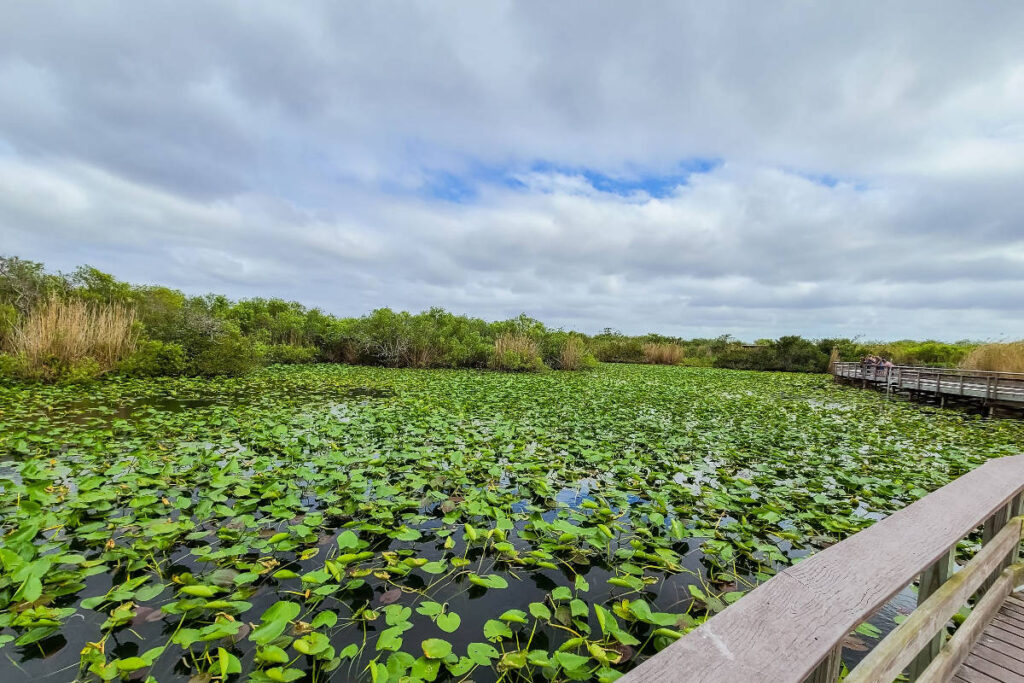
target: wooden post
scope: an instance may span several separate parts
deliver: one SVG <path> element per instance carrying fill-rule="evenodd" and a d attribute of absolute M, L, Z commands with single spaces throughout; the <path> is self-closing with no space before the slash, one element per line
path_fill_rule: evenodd
<path fill-rule="evenodd" d="M 983 527 L 983 537 L 982 542 L 983 546 L 987 544 L 1005 527 L 1009 520 L 1013 503 L 1012 501 L 1001 508 L 986 520 Z M 994 582 L 998 574 L 1004 568 L 1009 565 L 1009 555 L 991 575 L 985 579 L 980 590 L 980 594 L 986 592 Z"/>
<path fill-rule="evenodd" d="M 838 644 L 829 653 L 827 657 L 818 665 L 807 679 L 805 679 L 805 683 L 835 683 L 838 681 L 842 660 L 841 656 L 842 652 L 842 645 Z"/>
<path fill-rule="evenodd" d="M 1010 509 L 1009 514 L 1011 519 L 1017 518 L 1024 515 L 1024 491 L 1017 494 L 1011 502 L 1009 507 Z M 1020 559 L 1020 553 L 1021 543 L 1018 543 L 1015 549 L 1010 555 L 1008 559 L 1008 566 L 1017 563 Z M 1024 525 L 1022 525 L 1021 534 L 1024 541 Z"/>
<path fill-rule="evenodd" d="M 919 582 L 917 603 L 918 607 L 941 586 L 945 583 L 953 573 L 956 551 L 955 543 L 951 548 L 929 567 L 922 572 Z M 915 658 L 910 667 L 910 681 L 915 681 L 939 653 L 944 642 L 944 632 L 939 632 L 931 641 Z"/>

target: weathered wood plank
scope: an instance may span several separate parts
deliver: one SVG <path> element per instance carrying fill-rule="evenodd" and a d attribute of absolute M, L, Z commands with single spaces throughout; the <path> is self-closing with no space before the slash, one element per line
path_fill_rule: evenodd
<path fill-rule="evenodd" d="M 1001 613 L 1008 617 L 1014 618 L 1023 623 L 1024 623 L 1024 608 L 1010 605 L 1004 602 L 1000 610 Z"/>
<path fill-rule="evenodd" d="M 1001 683 L 1001 681 L 986 674 L 969 668 L 964 668 L 958 675 L 959 679 L 968 683 Z"/>
<path fill-rule="evenodd" d="M 1024 488 L 1024 455 L 991 460 L 946 486 L 843 541 L 788 568 L 620 679 L 625 683 L 648 681 L 699 681 L 709 683 L 761 680 L 777 682 L 804 680 L 833 647 L 866 618 L 916 578 L 919 573 Z"/>
<path fill-rule="evenodd" d="M 917 603 L 919 607 L 948 580 L 953 573 L 956 553 L 956 543 L 938 560 L 921 574 L 918 586 L 918 599 Z M 940 630 L 922 650 L 913 661 L 910 666 L 909 677 L 911 681 L 917 680 L 920 675 L 938 654 L 944 642 L 944 635 Z"/>
<path fill-rule="evenodd" d="M 1018 667 L 1024 668 L 1024 648 L 1017 646 L 1011 645 L 1003 641 L 991 637 L 983 633 L 976 646 L 983 646 L 987 648 L 1003 654 L 1019 661 Z"/>
<path fill-rule="evenodd" d="M 990 627 L 991 618 L 998 610 L 1006 596 L 1013 588 L 1021 574 L 1021 567 L 1016 565 L 1003 571 L 991 588 L 975 606 L 970 615 L 957 630 L 952 638 L 919 677 L 918 683 L 940 683 L 945 681 L 960 668 L 976 642 Z"/>
<path fill-rule="evenodd" d="M 953 575 L 873 649 L 865 657 L 846 679 L 846 683 L 869 683 L 894 680 L 923 648 L 929 644 L 933 637 L 1001 564 L 1007 553 L 1021 541 L 1021 518 L 1015 518 L 995 535 L 962 570 Z M 997 580 L 1001 587 L 1000 593 L 991 596 L 989 610 L 993 612 L 997 610 L 1012 587 L 1010 581 L 1016 572 L 1007 572 L 1008 576 L 1000 576 Z M 968 651 L 973 643 L 973 639 L 965 646 Z M 975 636 L 983 630 L 978 627 Z"/>
<path fill-rule="evenodd" d="M 1000 666 L 1005 669 L 1013 671 L 1022 670 L 1021 666 L 1022 662 L 1018 659 L 1005 654 L 997 650 L 989 648 L 981 643 L 975 645 L 972 654 L 992 663 Z"/>
<path fill-rule="evenodd" d="M 1001 683 L 1024 683 L 1024 675 L 988 661 L 976 655 L 970 654 L 965 661 L 964 667 L 981 672 L 993 678 Z"/>
<path fill-rule="evenodd" d="M 1004 641 L 1015 646 L 1024 647 L 1024 636 L 1003 630 L 999 625 L 990 623 L 985 631 L 985 634 Z"/>
<path fill-rule="evenodd" d="M 1024 629 L 1014 622 L 1005 620 L 1001 615 L 997 614 L 992 618 L 992 623 L 996 624 L 1003 630 L 1024 637 Z"/>

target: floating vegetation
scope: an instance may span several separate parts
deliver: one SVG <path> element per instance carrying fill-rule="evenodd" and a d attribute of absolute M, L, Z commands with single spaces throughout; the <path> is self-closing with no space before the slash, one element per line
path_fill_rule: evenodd
<path fill-rule="evenodd" d="M 794 560 L 837 541 L 989 459 L 1022 451 L 1024 425 L 916 406 L 833 385 L 826 377 L 651 366 L 604 366 L 583 374 L 510 375 L 471 371 L 423 371 L 322 365 L 278 367 L 233 379 L 112 380 L 83 387 L 0 387 L 0 680 L 17 682 L 60 672 L 62 679 L 213 681 L 235 677 L 258 681 L 395 680 L 614 680 Z"/>

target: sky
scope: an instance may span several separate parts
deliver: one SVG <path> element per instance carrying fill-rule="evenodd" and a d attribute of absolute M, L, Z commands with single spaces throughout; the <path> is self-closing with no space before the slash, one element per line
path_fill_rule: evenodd
<path fill-rule="evenodd" d="M 285 297 L 341 315 L 360 315 L 380 306 L 416 311 L 434 306 L 495 320 L 525 313 L 551 324 L 593 333 L 603 328 L 699 337 L 729 334 L 746 340 L 783 335 L 1002 340 L 1024 337 L 1024 4 L 1018 0 L 824 3 L 532 1 L 504 2 L 181 1 L 58 3 L 6 2 L 0 23 L 0 254 L 21 256 L 65 272 L 85 262 L 131 282 L 165 284 L 193 293 Z"/>

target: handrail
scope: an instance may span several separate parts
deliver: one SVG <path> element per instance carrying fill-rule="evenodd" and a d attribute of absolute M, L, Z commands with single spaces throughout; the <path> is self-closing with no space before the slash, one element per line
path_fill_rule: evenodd
<path fill-rule="evenodd" d="M 1020 372 L 977 370 L 962 368 L 948 368 L 929 366 L 893 365 L 888 370 L 899 369 L 903 371 L 923 371 L 956 375 L 987 377 L 996 376 L 1024 380 L 1024 373 Z M 841 361 L 833 364 L 834 369 L 842 367 L 875 368 L 880 366 L 852 361 Z"/>
<path fill-rule="evenodd" d="M 664 681 L 700 681 L 704 683 L 733 683 L 737 681 L 803 682 L 817 668 L 837 672 L 843 638 L 924 572 L 924 578 L 949 562 L 959 541 L 984 522 L 986 540 L 993 538 L 1009 518 L 1011 507 L 1019 508 L 1024 490 L 1024 455 L 992 459 L 949 484 L 837 544 L 815 554 L 781 572 L 620 679 L 624 683 Z"/>
<path fill-rule="evenodd" d="M 857 665 L 846 679 L 846 683 L 875 683 L 879 681 L 892 681 L 910 664 L 961 607 L 993 574 L 1002 569 L 1001 565 L 1011 553 L 1015 555 L 1021 541 L 1022 517 L 1016 516 L 957 573 L 919 604 L 918 608 L 891 632 Z"/>

